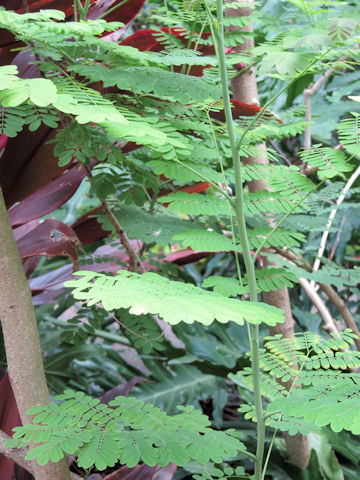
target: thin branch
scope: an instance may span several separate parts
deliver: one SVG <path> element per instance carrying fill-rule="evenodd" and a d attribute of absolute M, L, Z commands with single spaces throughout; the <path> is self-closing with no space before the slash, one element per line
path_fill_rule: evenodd
<path fill-rule="evenodd" d="M 324 329 L 330 333 L 334 333 L 334 334 L 338 335 L 338 331 L 335 323 L 331 315 L 324 302 L 315 290 L 311 285 L 309 281 L 304 278 L 299 278 L 298 281 L 313 304 L 317 309 L 323 320 L 324 324 Z"/>
<path fill-rule="evenodd" d="M 9 447 L 5 447 L 4 442 L 12 438 L 7 434 L 4 431 L 0 430 L 0 453 L 12 460 L 18 465 L 26 470 L 35 477 L 35 461 L 25 460 L 26 455 L 29 451 L 29 447 L 15 448 Z M 71 471 L 70 476 L 71 480 L 84 480 L 82 477 L 72 472 Z"/>
<path fill-rule="evenodd" d="M 344 215 L 341 221 L 341 223 L 338 231 L 332 248 L 329 256 L 329 260 L 332 260 L 334 256 L 336 250 L 340 241 L 341 236 L 346 219 L 346 215 Z"/>
<path fill-rule="evenodd" d="M 305 115 L 305 120 L 310 123 L 312 119 L 311 106 L 311 99 L 324 83 L 334 74 L 336 70 L 332 67 L 325 72 L 316 82 L 311 84 L 305 89 L 303 93 L 304 97 L 304 103 L 306 108 Z M 311 125 L 307 125 L 305 128 L 304 137 L 304 148 L 311 148 Z M 344 61 L 349 57 L 345 56 L 338 59 L 338 62 Z"/>
<path fill-rule="evenodd" d="M 12 438 L 4 432 L 5 431 L 0 430 L 0 453 L 12 460 L 17 464 L 25 469 L 35 477 L 34 461 L 25 460 L 25 456 L 26 456 L 29 450 L 27 447 L 19 448 L 5 447 L 4 445 L 5 441 L 9 440 Z"/>
<path fill-rule="evenodd" d="M 140 269 L 144 273 L 146 270 L 140 258 L 136 252 L 133 248 L 124 230 L 120 224 L 111 211 L 111 210 L 105 199 L 99 198 L 103 212 L 108 218 L 113 226 L 116 233 L 121 243 L 125 249 L 129 257 L 129 271 L 135 271 L 136 267 Z M 93 183 L 93 179 L 90 168 L 86 165 L 82 164 L 85 171 L 88 179 L 91 185 Z"/>
<path fill-rule="evenodd" d="M 326 294 L 329 299 L 338 310 L 345 323 L 348 328 L 350 328 L 357 337 L 354 340 L 358 351 L 360 351 L 360 332 L 351 314 L 344 301 L 338 294 L 332 286 L 321 283 L 319 283 L 321 290 Z"/>
<path fill-rule="evenodd" d="M 321 283 L 318 284 L 320 288 L 327 296 L 336 308 L 340 314 L 344 321 L 347 327 L 351 329 L 358 338 L 354 339 L 357 348 L 360 352 L 360 332 L 352 316 L 350 311 L 347 307 L 345 302 L 338 294 L 332 286 Z M 289 250 L 284 250 L 276 249 L 277 253 L 283 257 L 290 261 L 290 263 L 295 264 L 300 267 L 309 272 L 312 272 L 311 266 L 306 260 L 298 256 Z"/>
<path fill-rule="evenodd" d="M 326 244 L 329 233 L 331 227 L 338 208 L 341 205 L 345 198 L 347 193 L 360 175 L 360 165 L 349 179 L 346 184 L 341 194 L 337 200 L 336 205 L 331 211 L 327 222 L 326 229 L 323 233 L 320 244 L 320 247 L 316 259 L 314 263 L 313 270 L 315 273 L 319 269 L 320 263 L 326 247 Z"/>
<path fill-rule="evenodd" d="M 129 271 L 134 271 L 137 266 L 144 273 L 146 270 L 141 260 L 133 248 L 125 232 L 118 221 L 113 214 L 110 209 L 107 203 L 104 199 L 100 199 L 101 206 L 104 213 L 108 217 L 114 228 L 116 233 L 118 236 L 129 257 Z"/>

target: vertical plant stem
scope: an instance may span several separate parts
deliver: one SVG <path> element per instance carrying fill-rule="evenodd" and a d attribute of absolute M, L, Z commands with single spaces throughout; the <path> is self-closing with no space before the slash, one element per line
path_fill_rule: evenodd
<path fill-rule="evenodd" d="M 9 377 L 22 422 L 28 424 L 31 420 L 26 413 L 31 406 L 38 405 L 45 405 L 50 402 L 50 398 L 46 383 L 36 319 L 30 290 L 27 282 L 9 221 L 1 188 L 0 190 L 0 317 L 5 346 Z M 33 464 L 36 480 L 70 480 L 69 470 L 64 458 L 59 462 L 40 466 L 36 463 Z"/>
<path fill-rule="evenodd" d="M 257 301 L 255 268 L 251 258 L 246 226 L 245 219 L 240 155 L 236 144 L 235 131 L 232 116 L 225 57 L 224 38 L 223 11 L 223 4 L 222 0 L 217 0 L 217 24 L 214 30 L 216 39 L 223 98 L 226 123 L 231 147 L 233 163 L 235 174 L 235 191 L 236 195 L 235 206 L 235 210 L 238 226 L 240 240 L 242 245 L 244 261 L 248 278 L 250 297 L 250 301 L 256 302 Z M 255 480 L 260 480 L 262 475 L 262 467 L 264 451 L 265 431 L 262 402 L 260 387 L 259 346 L 259 329 L 258 325 L 251 325 L 251 360 L 254 394 L 254 398 L 257 420 L 257 447 L 255 465 Z"/>

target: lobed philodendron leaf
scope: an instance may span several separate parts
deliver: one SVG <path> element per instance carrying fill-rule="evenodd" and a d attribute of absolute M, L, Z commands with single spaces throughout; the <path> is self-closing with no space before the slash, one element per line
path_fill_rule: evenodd
<path fill-rule="evenodd" d="M 264 323 L 271 326 L 284 321 L 284 314 L 282 310 L 262 303 L 245 302 L 234 299 L 226 298 L 213 292 L 206 291 L 191 284 L 171 281 L 155 273 L 138 274 L 123 270 L 114 277 L 90 271 L 75 272 L 83 278 L 66 282 L 64 286 L 74 288 L 73 294 L 76 299 L 86 301 L 89 306 L 101 302 L 104 308 L 108 310 L 123 308 L 130 309 L 130 313 L 137 315 L 148 314 L 157 314 L 165 321 L 170 324 L 177 324 L 182 321 L 186 323 L 200 322 L 205 325 L 210 325 L 215 319 L 224 324 L 232 320 L 241 325 L 246 321 L 255 324 Z"/>

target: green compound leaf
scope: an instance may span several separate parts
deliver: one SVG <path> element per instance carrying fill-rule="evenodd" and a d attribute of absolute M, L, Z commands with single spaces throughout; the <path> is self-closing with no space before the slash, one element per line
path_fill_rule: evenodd
<path fill-rule="evenodd" d="M 57 89 L 55 85 L 51 80 L 40 78 L 36 78 L 27 80 L 28 88 L 29 99 L 36 105 L 44 107 L 49 105 L 55 102 L 57 98 Z"/>
<path fill-rule="evenodd" d="M 343 172 L 347 172 L 353 170 L 354 166 L 348 163 L 346 154 L 343 151 L 334 149 L 329 147 L 323 147 L 320 145 L 313 145 L 312 147 L 303 150 L 300 155 L 302 160 L 310 165 L 310 166 L 318 168 L 318 174 L 320 178 L 332 178 L 339 175 Z"/>
<path fill-rule="evenodd" d="M 241 246 L 233 243 L 232 239 L 228 238 L 221 234 L 214 231 L 203 230 L 199 229 L 194 229 L 172 236 L 173 242 L 181 242 L 183 247 L 190 247 L 194 250 L 212 252 L 227 251 L 227 252 L 236 250 L 241 252 L 242 250 Z"/>
<path fill-rule="evenodd" d="M 258 324 L 263 322 L 268 325 L 284 322 L 284 312 L 274 307 L 262 303 L 242 302 L 238 300 L 225 298 L 213 292 L 206 291 L 193 285 L 169 280 L 154 273 L 137 274 L 126 271 L 121 271 L 114 277 L 87 271 L 75 272 L 83 278 L 66 282 L 66 286 L 74 289 L 73 294 L 76 299 L 87 301 L 89 306 L 101 302 L 106 310 L 121 308 L 130 309 L 130 313 L 137 315 L 148 314 L 159 314 L 166 322 L 174 325 L 182 321 L 186 323 L 200 322 L 205 325 L 209 325 L 215 320 L 224 323 L 232 321 L 242 325 L 245 320 L 251 323 Z"/>
<path fill-rule="evenodd" d="M 15 88 L 17 84 L 21 81 L 17 75 L 18 74 L 18 70 L 17 66 L 13 65 L 6 65 L 8 66 L 4 66 L 0 67 L 0 90 L 10 89 Z"/>
<path fill-rule="evenodd" d="M 195 193 L 188 193 L 179 191 L 157 199 L 157 201 L 161 203 L 169 203 L 168 210 L 171 211 L 176 211 L 181 214 L 190 215 L 234 215 L 233 209 L 229 207 L 229 203 L 226 199 L 208 195 L 203 195 Z"/>
<path fill-rule="evenodd" d="M 131 468 L 142 461 L 151 466 L 156 465 L 164 466 L 172 462 L 182 467 L 191 460 L 205 464 L 210 460 L 220 463 L 227 457 L 233 457 L 241 450 L 245 450 L 245 446 L 230 432 L 212 431 L 209 419 L 199 411 L 190 406 L 177 408 L 181 411 L 172 417 L 150 404 L 127 397 L 118 397 L 109 404 L 111 408 L 88 396 L 83 393 L 67 390 L 55 399 L 62 402 L 59 406 L 53 403 L 41 408 L 42 420 L 34 424 L 16 428 L 14 438 L 6 443 L 10 446 L 23 446 L 31 442 L 34 435 L 39 431 L 51 433 L 43 441 L 42 445 L 37 446 L 28 452 L 27 459 L 35 459 L 42 465 L 52 461 L 57 461 L 66 453 L 76 454 L 78 466 L 88 469 L 94 466 L 101 471 L 119 462 Z"/>
<path fill-rule="evenodd" d="M 204 226 L 201 222 L 192 222 L 180 218 L 176 216 L 170 215 L 165 212 L 160 215 L 152 215 L 137 207 L 131 205 L 126 207 L 122 206 L 114 208 L 112 211 L 115 216 L 130 239 L 140 239 L 144 242 L 148 243 L 155 242 L 161 246 L 165 246 L 169 244 L 174 233 L 179 233 L 191 228 L 200 228 Z M 102 223 L 105 230 L 112 230 L 112 225 L 106 216 L 101 216 L 98 220 Z"/>
<path fill-rule="evenodd" d="M 153 93 L 160 97 L 168 97 L 182 104 L 194 102 L 202 102 L 209 98 L 216 100 L 220 99 L 221 93 L 220 88 L 210 84 L 201 78 L 181 74 L 168 71 L 153 67 L 136 67 L 124 68 L 120 70 L 108 70 L 102 67 L 93 65 L 80 65 L 72 66 L 72 70 L 89 78 L 94 81 L 103 81 L 105 87 L 117 85 L 120 90 L 128 90 L 138 93 Z"/>
<path fill-rule="evenodd" d="M 3 90 L 0 94 L 0 103 L 5 107 L 15 107 L 20 105 L 29 99 L 36 105 L 43 107 L 47 106 L 55 102 L 57 98 L 57 89 L 55 85 L 51 80 L 43 79 L 20 79 L 17 83 L 16 87 Z"/>

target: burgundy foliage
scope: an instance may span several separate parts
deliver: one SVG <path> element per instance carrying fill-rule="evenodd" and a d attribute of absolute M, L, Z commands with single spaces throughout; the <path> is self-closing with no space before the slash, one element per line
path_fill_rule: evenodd
<path fill-rule="evenodd" d="M 7 372 L 0 382 L 0 425 L 2 430 L 10 436 L 14 427 L 21 425 L 20 416 L 16 404 Z M 0 455 L 0 471 L 2 480 L 11 480 L 14 469 L 14 462 L 2 455 Z"/>

